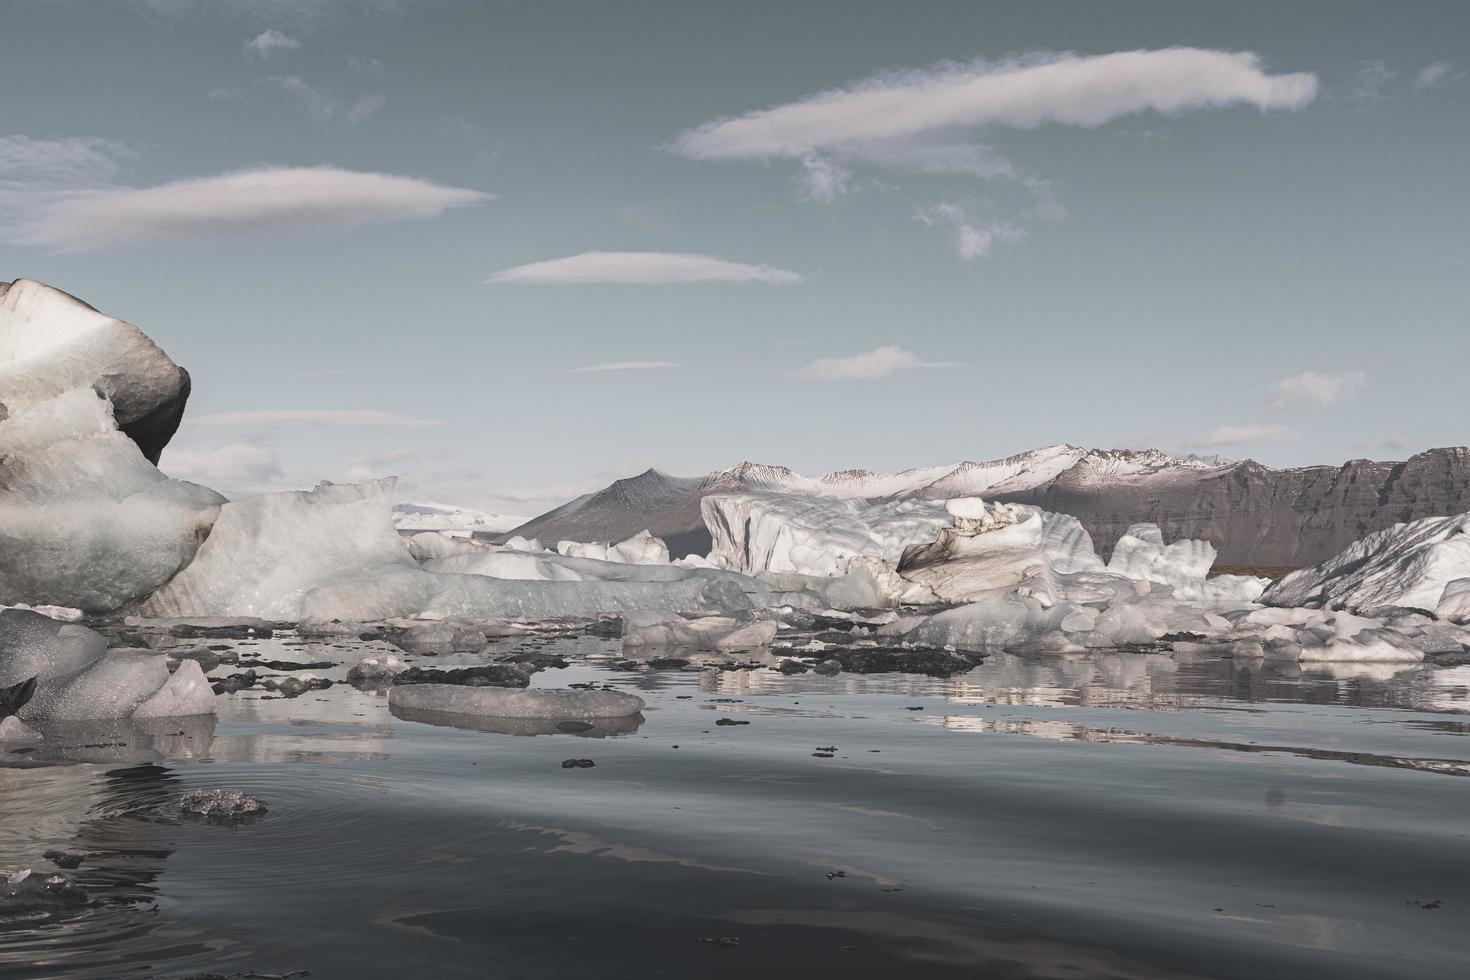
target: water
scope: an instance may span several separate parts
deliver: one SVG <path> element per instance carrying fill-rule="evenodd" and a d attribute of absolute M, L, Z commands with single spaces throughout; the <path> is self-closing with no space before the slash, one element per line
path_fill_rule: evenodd
<path fill-rule="evenodd" d="M 642 720 L 581 735 L 448 727 L 393 717 L 382 692 L 339 686 L 285 700 L 256 689 L 218 699 L 219 718 L 138 731 L 78 732 L 37 753 L 0 755 L 0 869 L 54 869 L 41 855 L 50 847 L 88 855 L 73 875 L 93 900 L 88 907 L 0 918 L 0 975 L 27 978 L 311 972 L 312 977 L 775 977 L 836 970 L 846 977 L 1448 977 L 1470 973 L 1470 821 L 1470 668 L 1351 669 L 1320 673 L 1128 653 L 1036 661 L 998 655 L 962 677 L 783 675 L 761 671 L 614 670 L 603 659 L 618 643 L 582 637 L 522 640 L 522 646 L 565 654 L 573 666 L 535 675 L 538 687 L 593 681 L 640 693 L 649 703 Z M 267 802 L 268 814 L 239 828 L 181 821 L 177 797 L 194 788 L 239 788 Z M 297 643 L 288 636 L 237 648 L 273 659 L 354 661 L 380 642 Z M 417 660 L 429 665 L 483 662 L 483 655 Z M 592 758 L 595 768 L 562 769 L 567 758 Z"/>

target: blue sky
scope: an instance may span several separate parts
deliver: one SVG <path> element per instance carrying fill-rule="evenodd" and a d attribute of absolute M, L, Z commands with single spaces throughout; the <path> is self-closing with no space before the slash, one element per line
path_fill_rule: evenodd
<path fill-rule="evenodd" d="M 1292 466 L 1463 444 L 1470 166 L 1470 7 L 1464 4 L 1240 3 L 476 3 L 445 0 L 16 0 L 0 42 L 0 278 L 37 277 L 139 325 L 195 376 L 195 396 L 163 469 L 236 493 L 400 473 L 406 497 L 528 513 L 650 465 L 687 475 L 749 458 L 813 472 L 850 467 L 887 469 L 989 458 L 1049 443 L 1212 452 Z"/>

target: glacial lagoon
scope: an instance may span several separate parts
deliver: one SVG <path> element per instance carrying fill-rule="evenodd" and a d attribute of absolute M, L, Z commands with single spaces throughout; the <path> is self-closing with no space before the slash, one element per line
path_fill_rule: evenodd
<path fill-rule="evenodd" d="M 845 977 L 1323 977 L 1448 977 L 1470 972 L 1465 916 L 1470 907 L 1470 666 L 1282 664 L 1125 651 L 1062 657 L 993 655 L 959 676 L 780 674 L 770 654 L 689 655 L 689 666 L 623 662 L 618 640 L 571 634 L 510 639 L 483 653 L 406 657 L 414 666 L 455 667 L 526 652 L 560 655 L 568 665 L 535 673 L 531 687 L 606 686 L 645 698 L 642 716 L 584 725 L 394 716 L 384 690 L 342 682 L 359 658 L 394 649 L 379 640 L 301 638 L 279 629 L 271 639 L 207 641 L 243 658 L 212 670 L 215 679 L 259 661 L 340 664 L 313 672 L 339 683 L 289 698 L 259 687 L 216 697 L 218 716 L 86 728 L 0 754 L 0 869 L 69 875 L 86 903 L 7 909 L 0 921 L 0 977 L 310 976 L 315 977 L 744 977 L 829 971 Z M 184 792 L 214 788 L 246 791 L 269 808 L 253 821 L 225 824 L 186 819 L 177 806 Z M 75 870 L 59 871 L 45 851 L 82 857 Z"/>

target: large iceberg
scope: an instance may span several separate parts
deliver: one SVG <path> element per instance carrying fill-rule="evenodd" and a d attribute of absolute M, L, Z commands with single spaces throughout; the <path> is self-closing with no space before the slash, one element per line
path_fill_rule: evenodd
<path fill-rule="evenodd" d="M 1446 615 L 1453 615 L 1460 587 L 1450 588 L 1457 580 L 1470 578 L 1470 513 L 1455 516 L 1432 518 L 1397 525 L 1365 536 L 1331 559 L 1288 574 L 1265 591 L 1261 601 L 1274 606 L 1306 606 L 1366 612 L 1389 607 L 1404 607 L 1435 612 L 1448 595 L 1453 602 L 1445 607 Z"/>
<path fill-rule="evenodd" d="M 745 573 L 788 572 L 829 577 L 844 572 L 848 558 L 860 556 L 874 557 L 896 565 L 907 546 L 933 539 L 951 520 L 941 502 L 912 500 L 884 502 L 775 493 L 713 494 L 701 500 L 701 513 L 714 542 L 709 558 L 722 567 Z"/>
<path fill-rule="evenodd" d="M 118 427 L 136 444 L 147 459 L 155 463 L 178 426 L 190 391 L 190 376 L 135 326 L 105 315 L 73 296 L 36 281 L 23 279 L 10 283 L 0 282 L 0 400 L 13 411 L 16 404 L 41 402 L 74 389 L 95 390 L 111 404 Z"/>
<path fill-rule="evenodd" d="M 225 498 L 206 488 L 165 477 L 114 424 L 113 406 L 90 388 L 78 388 L 38 402 L 22 402 L 8 396 L 8 417 L 0 417 L 0 603 L 56 604 L 96 612 L 111 611 L 163 584 L 191 559 L 213 522 Z"/>
<path fill-rule="evenodd" d="M 558 543 L 557 548 L 558 553 L 565 556 L 588 558 L 621 563 L 646 565 L 670 564 L 670 551 L 663 540 L 644 530 L 617 544 L 587 543 L 565 540 Z"/>

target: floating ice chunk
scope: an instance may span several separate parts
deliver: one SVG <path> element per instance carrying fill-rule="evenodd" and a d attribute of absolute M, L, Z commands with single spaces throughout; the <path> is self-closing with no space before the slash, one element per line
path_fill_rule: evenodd
<path fill-rule="evenodd" d="M 1369 534 L 1327 561 L 1292 572 L 1271 586 L 1261 600 L 1274 606 L 1317 606 L 1367 611 L 1388 607 L 1405 607 L 1429 611 L 1436 611 L 1450 582 L 1470 577 L 1470 513 L 1449 517 L 1430 518 L 1394 526 Z"/>
<path fill-rule="evenodd" d="M 118 425 L 152 463 L 178 427 L 190 389 L 190 377 L 134 325 L 106 316 L 75 297 L 36 281 L 24 279 L 0 284 L 0 397 L 13 414 L 19 405 L 38 403 L 73 390 L 96 391 L 110 402 Z"/>
<path fill-rule="evenodd" d="M 137 650 L 110 650 L 95 662 L 76 673 L 52 678 L 39 684 L 33 698 L 17 713 L 24 721 L 44 727 L 53 723 L 129 717 L 142 704 L 162 689 L 170 678 L 167 655 L 158 652 Z"/>
<path fill-rule="evenodd" d="M 669 565 L 669 551 L 664 541 L 652 535 L 650 531 L 645 530 L 617 544 L 585 543 L 565 540 L 558 543 L 557 552 L 564 556 L 587 558 L 629 564 L 652 565 Z"/>
<path fill-rule="evenodd" d="M 1470 624 L 1470 577 L 1451 580 L 1445 585 L 1435 609 L 1435 614 L 1438 618 L 1459 624 Z"/>
<path fill-rule="evenodd" d="M 491 716 L 500 718 L 587 719 L 628 717 L 640 713 L 646 705 L 641 698 L 623 692 L 482 687 L 442 684 L 416 684 L 407 686 L 394 686 L 389 693 L 389 707 L 454 714 Z"/>
<path fill-rule="evenodd" d="M 107 649 L 107 642 L 101 635 L 79 624 L 62 623 L 35 612 L 15 609 L 0 610 L 0 688 L 7 687 L 34 677 L 44 680 L 78 671 L 99 659 Z"/>
<path fill-rule="evenodd" d="M 765 620 L 743 623 L 732 617 L 705 617 L 689 620 L 672 614 L 653 612 L 636 612 L 623 615 L 623 648 L 680 646 L 707 649 L 744 649 L 768 645 L 776 637 L 778 629 L 775 621 Z"/>
<path fill-rule="evenodd" d="M 1356 662 L 1363 661 L 1412 663 L 1422 661 L 1424 656 L 1423 651 L 1415 647 L 1406 639 L 1384 630 L 1362 630 L 1351 636 L 1333 635 L 1324 638 L 1309 630 L 1298 633 L 1299 659 L 1303 662 Z"/>
<path fill-rule="evenodd" d="M 408 664 L 393 654 L 385 653 L 364 657 L 349 670 L 347 677 L 349 683 L 369 683 L 386 680 L 410 668 Z"/>
<path fill-rule="evenodd" d="M 224 498 L 205 487 L 166 478 L 114 424 L 110 404 L 89 388 L 64 393 L 45 401 L 17 406 L 0 413 L 0 595 L 0 604 L 26 603 L 72 607 L 91 612 L 108 612 L 160 586 L 191 559 L 216 517 Z M 0 400 L 9 403 L 9 394 L 0 386 Z"/>
<path fill-rule="evenodd" d="M 176 668 L 162 687 L 136 707 L 131 714 L 134 719 L 170 718 L 213 713 L 215 695 L 199 664 L 195 661 L 186 659 L 179 662 Z"/>
<path fill-rule="evenodd" d="M 84 618 L 84 613 L 79 609 L 68 607 L 49 605 L 33 605 L 25 603 L 19 603 L 11 605 L 0 604 L 0 610 L 13 609 L 35 612 L 52 619 L 64 622 L 77 622 Z"/>
<path fill-rule="evenodd" d="M 1109 571 L 1132 578 L 1168 584 L 1203 581 L 1215 560 L 1216 550 L 1208 542 L 1190 539 L 1179 540 L 1165 546 L 1160 528 L 1152 523 L 1133 524 L 1117 542 L 1107 567 Z"/>
<path fill-rule="evenodd" d="M 520 535 L 513 535 L 504 542 L 503 547 L 510 550 L 528 552 L 542 552 L 547 550 L 537 538 L 528 539 Z"/>

